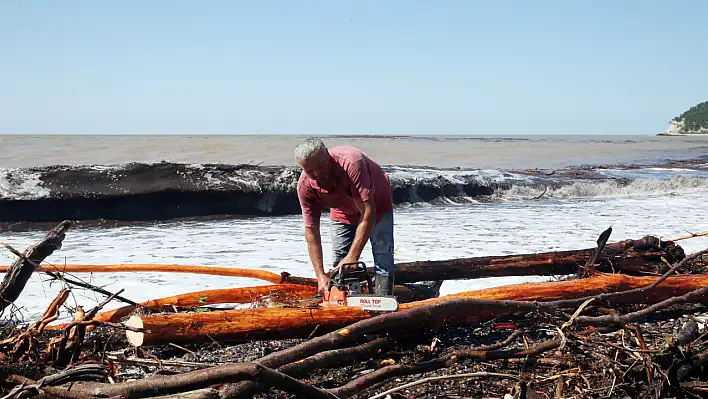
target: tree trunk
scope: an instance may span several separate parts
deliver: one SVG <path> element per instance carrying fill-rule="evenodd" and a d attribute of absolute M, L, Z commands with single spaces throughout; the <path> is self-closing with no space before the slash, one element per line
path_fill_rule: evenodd
<path fill-rule="evenodd" d="M 27 282 L 34 272 L 37 266 L 42 262 L 56 250 L 60 249 L 66 232 L 71 226 L 71 221 L 63 221 L 48 232 L 40 242 L 27 248 L 25 252 L 19 256 L 12 265 L 8 267 L 7 272 L 0 286 L 0 313 L 18 298 L 23 290 Z"/>
<path fill-rule="evenodd" d="M 257 339 L 307 338 L 317 326 L 318 335 L 373 316 L 358 307 L 336 307 L 307 309 L 289 308 L 275 309 L 271 308 L 143 316 L 132 316 L 127 324 L 134 327 L 143 328 L 143 332 L 127 331 L 128 340 L 135 346 L 149 346 L 170 343 L 207 342 L 213 339 L 218 341 L 235 342 Z M 400 312 L 426 305 L 445 302 L 462 298 L 474 298 L 487 300 L 546 301 L 578 298 L 606 292 L 616 292 L 648 286 L 655 281 L 656 277 L 635 277 L 618 274 L 611 275 L 607 274 L 589 278 L 555 282 L 519 284 L 468 292 L 400 305 Z M 610 303 L 655 303 L 671 297 L 682 295 L 708 284 L 708 276 L 671 277 L 650 291 L 636 294 L 613 298 Z M 452 310 L 448 313 L 433 316 L 449 325 L 472 322 L 509 313 L 503 309 L 490 310 L 482 307 L 473 311 L 463 313 Z"/>
<path fill-rule="evenodd" d="M 214 304 L 235 303 L 253 303 L 266 301 L 270 303 L 280 304 L 300 300 L 314 296 L 317 289 L 313 287 L 291 284 L 276 284 L 276 285 L 210 290 L 199 291 L 151 300 L 139 304 L 144 307 L 170 312 L 174 311 L 174 307 L 181 308 Z M 125 306 L 98 314 L 92 319 L 104 322 L 116 322 L 136 311 L 136 306 Z M 65 328 L 68 324 L 48 326 L 46 329 L 53 330 Z"/>
<path fill-rule="evenodd" d="M 539 275 L 568 275 L 577 273 L 595 251 L 595 247 L 587 249 L 503 256 L 491 256 L 432 261 L 422 261 L 396 264 L 396 282 L 401 283 L 434 280 L 468 279 L 492 277 Z M 598 259 L 595 270 L 608 273 L 614 272 L 635 275 L 663 273 L 667 268 L 661 258 L 663 257 L 672 264 L 684 258 L 685 254 L 681 247 L 672 242 L 662 241 L 654 237 L 648 236 L 638 240 L 628 240 L 606 244 Z"/>
<path fill-rule="evenodd" d="M 146 272 L 169 273 L 188 273 L 212 275 L 251 278 L 267 281 L 275 284 L 280 283 L 283 278 L 281 275 L 265 270 L 246 269 L 238 268 L 214 266 L 181 265 L 177 264 L 111 264 L 101 265 L 79 264 L 68 264 L 64 265 L 49 265 L 43 266 L 46 270 L 55 272 L 78 273 L 127 273 Z M 5 266 L 0 266 L 0 272 L 7 271 L 9 267 Z"/>

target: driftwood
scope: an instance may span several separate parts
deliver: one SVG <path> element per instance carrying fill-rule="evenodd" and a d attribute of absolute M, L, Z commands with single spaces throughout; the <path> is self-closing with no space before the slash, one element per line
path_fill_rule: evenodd
<path fill-rule="evenodd" d="M 199 291 L 146 301 L 134 306 L 126 306 L 98 314 L 92 319 L 101 322 L 117 322 L 133 313 L 139 308 L 145 308 L 168 312 L 173 312 L 181 309 L 207 305 L 232 303 L 239 304 L 257 303 L 262 301 L 285 302 L 313 297 L 316 293 L 315 287 L 291 284 L 277 284 L 272 285 L 236 288 Z M 46 327 L 48 329 L 64 329 L 67 324 Z"/>
<path fill-rule="evenodd" d="M 223 290 L 211 290 L 163 298 L 98 314 L 100 308 L 123 292 L 119 290 L 86 314 L 79 307 L 72 322 L 61 327 L 64 331 L 46 344 L 39 338 L 69 293 L 63 290 L 39 320 L 27 328 L 13 328 L 0 344 L 0 382 L 6 399 L 22 399 L 30 396 L 81 399 L 92 397 L 224 399 L 252 397 L 259 392 L 272 399 L 266 389 L 270 386 L 297 397 L 328 398 L 368 397 L 382 398 L 407 389 L 406 396 L 423 397 L 409 389 L 433 381 L 456 378 L 468 388 L 477 384 L 492 387 L 493 395 L 475 386 L 476 395 L 530 397 L 541 390 L 546 397 L 566 397 L 570 395 L 644 397 L 648 390 L 651 397 L 680 397 L 681 389 L 700 394 L 707 384 L 692 379 L 703 379 L 708 357 L 704 316 L 694 312 L 697 304 L 708 303 L 708 275 L 673 276 L 678 272 L 695 272 L 693 261 L 708 250 L 686 257 L 680 248 L 657 240 L 643 245 L 635 241 L 624 247 L 625 255 L 608 248 L 609 228 L 598 241 L 598 247 L 577 263 L 571 279 L 558 282 L 518 284 L 405 303 L 394 313 L 372 314 L 355 307 L 320 308 L 309 280 L 286 275 L 264 274 L 274 285 Z M 673 331 L 652 329 L 651 318 L 667 320 L 676 310 L 694 315 Z M 22 366 L 13 367 L 28 347 L 36 348 L 23 362 L 56 368 L 57 375 L 27 374 Z M 253 309 L 197 312 L 191 307 L 219 303 L 253 303 Z M 88 335 L 92 325 L 123 329 L 129 342 L 138 348 L 115 350 L 124 340 L 114 340 L 115 331 L 98 330 Z M 130 369 L 117 376 L 117 363 L 138 365 L 143 371 L 158 367 L 158 375 L 138 377 Z M 161 360 L 173 347 L 194 354 L 195 362 Z M 605 261 L 617 272 L 663 274 L 660 278 L 598 273 Z M 616 269 L 623 259 L 644 258 L 637 268 Z M 252 341 L 305 337 L 303 342 L 257 343 Z M 462 344 L 490 333 L 487 345 Z M 113 321 L 134 312 L 126 327 Z M 443 389 L 442 396 L 454 382 L 431 387 L 428 392 Z M 213 356 L 214 351 L 234 354 L 231 360 Z M 221 348 L 222 344 L 241 342 L 243 347 Z M 195 369 L 181 374 L 164 367 Z M 80 367 L 95 362 L 95 372 Z M 626 385 L 638 380 L 635 392 Z M 179 313 L 148 314 L 154 310 Z M 483 371 L 491 365 L 500 372 Z M 467 384 L 464 379 L 484 378 Z M 515 329 L 500 334 L 498 329 Z"/>
<path fill-rule="evenodd" d="M 41 263 L 56 250 L 60 249 L 66 232 L 72 224 L 68 221 L 63 221 L 48 232 L 42 240 L 36 244 L 29 247 L 23 254 L 17 253 L 18 257 L 12 265 L 8 267 L 6 274 L 0 286 L 0 312 L 14 302 L 20 295 L 29 279 Z"/>
<path fill-rule="evenodd" d="M 401 283 L 434 280 L 468 279 L 490 277 L 541 275 L 545 276 L 560 275 L 570 275 L 579 272 L 596 251 L 595 247 L 587 249 L 503 256 L 492 256 L 433 261 L 422 261 L 396 264 L 396 280 Z M 682 260 L 685 255 L 681 247 L 670 241 L 662 241 L 657 237 L 648 236 L 638 240 L 626 240 L 615 243 L 606 244 L 595 261 L 595 271 L 610 273 L 620 272 L 628 275 L 660 274 L 667 269 L 663 258 L 672 263 Z"/>
<path fill-rule="evenodd" d="M 316 328 L 322 333 L 371 317 L 370 313 L 356 307 L 335 308 L 273 308 L 238 310 L 203 313 L 184 313 L 168 315 L 132 316 L 126 324 L 131 327 L 145 330 L 141 332 L 127 331 L 127 338 L 135 346 L 148 346 L 174 342 L 203 342 L 213 339 L 233 342 L 250 339 L 307 338 Z M 668 277 L 690 261 L 707 252 L 702 251 L 683 259 L 672 267 L 660 278 L 602 274 L 596 277 L 558 282 L 519 284 L 468 292 L 399 305 L 402 311 L 437 303 L 444 303 L 460 299 L 471 298 L 489 300 L 542 301 L 557 307 L 577 306 L 579 299 L 591 295 L 599 295 L 598 299 L 611 303 L 656 303 L 672 297 L 689 293 L 708 284 L 708 276 Z M 504 314 L 505 308 L 501 313 L 481 307 L 469 312 L 462 313 L 451 308 L 452 314 L 438 314 L 439 324 L 462 324 Z"/>
<path fill-rule="evenodd" d="M 248 380 L 257 381 L 305 398 L 322 399 L 338 399 L 333 394 L 327 391 L 301 382 L 287 375 L 256 363 L 243 363 L 217 366 L 211 368 L 193 371 L 177 375 L 163 376 L 153 379 L 146 379 L 114 384 L 88 383 L 73 386 L 71 391 L 82 395 L 107 398 L 112 397 L 139 398 L 151 397 L 188 391 L 194 389 L 201 389 L 211 385 Z"/>
<path fill-rule="evenodd" d="M 145 308 L 152 311 L 174 312 L 200 306 L 218 304 L 251 304 L 255 307 L 273 307 L 277 308 L 294 307 L 310 307 L 319 305 L 323 299 L 314 296 L 317 292 L 315 287 L 307 285 L 289 284 L 277 284 L 272 285 L 199 291 L 146 301 L 134 306 L 130 305 L 104 312 L 95 316 L 93 320 L 100 322 L 117 322 L 133 313 L 139 308 Z M 428 299 L 419 293 L 405 287 L 398 287 L 396 294 L 403 294 L 398 299 L 402 302 L 409 302 L 416 300 Z M 45 327 L 49 330 L 64 329 L 69 324 L 62 324 Z"/>
<path fill-rule="evenodd" d="M 43 269 L 48 271 L 60 273 L 124 273 L 147 272 L 176 273 L 190 273 L 212 275 L 249 278 L 259 279 L 273 283 L 280 283 L 284 278 L 283 276 L 269 271 L 215 266 L 201 266 L 170 264 L 114 264 L 98 265 L 76 264 L 67 264 L 65 265 L 42 265 Z M 0 266 L 0 272 L 5 272 L 10 268 L 7 266 Z"/>
<path fill-rule="evenodd" d="M 212 339 L 234 342 L 251 339 L 307 338 L 317 326 L 320 332 L 330 331 L 361 320 L 371 318 L 371 314 L 357 307 L 335 308 L 269 308 L 200 313 L 184 313 L 167 315 L 131 316 L 126 325 L 144 329 L 143 333 L 127 332 L 128 340 L 134 345 L 157 345 L 172 342 L 205 342 Z M 638 289 L 652 284 L 657 277 L 635 277 L 618 274 L 614 275 L 605 274 L 590 278 L 557 282 L 518 284 L 462 293 L 400 305 L 400 311 L 410 310 L 427 305 L 445 303 L 463 299 L 530 301 L 548 301 L 574 299 L 597 294 Z M 685 294 L 708 285 L 708 276 L 682 276 L 669 278 L 652 290 L 608 298 L 609 303 L 656 303 L 672 297 Z M 441 313 L 436 315 L 439 325 L 454 323 L 463 324 L 505 314 L 507 309 L 493 311 L 482 306 L 463 312 L 449 308 L 451 314 Z"/>
<path fill-rule="evenodd" d="M 184 362 L 163 362 L 149 352 L 164 353 L 165 348 L 141 348 L 112 352 L 150 357 L 134 363 L 145 367 L 159 367 L 160 374 L 132 380 L 100 372 L 87 378 L 95 382 L 53 386 L 53 378 L 42 379 L 3 369 L 2 385 L 8 398 L 19 399 L 27 396 L 72 398 L 105 397 L 135 398 L 161 396 L 169 398 L 220 399 L 251 397 L 271 386 L 297 397 L 329 398 L 366 397 L 379 398 L 429 382 L 455 378 L 485 378 L 465 385 L 491 387 L 495 394 L 474 388 L 488 396 L 500 397 L 509 392 L 517 396 L 533 397 L 532 392 L 542 389 L 547 397 L 565 397 L 574 393 L 589 396 L 620 394 L 631 397 L 642 397 L 627 387 L 628 381 L 639 381 L 638 389 L 651 390 L 651 397 L 679 396 L 675 390 L 686 389 L 701 393 L 702 387 L 690 379 L 701 377 L 708 358 L 702 329 L 694 320 L 673 333 L 641 332 L 648 324 L 635 324 L 652 317 L 666 317 L 680 304 L 708 302 L 708 275 L 671 276 L 678 270 L 686 270 L 689 261 L 708 251 L 701 251 L 675 264 L 659 278 L 594 273 L 594 262 L 586 261 L 584 270 L 593 277 L 556 282 L 513 285 L 402 304 L 399 312 L 376 315 L 366 313 L 360 321 L 351 317 L 352 308 L 260 308 L 238 311 L 185 312 L 167 315 L 134 316 L 131 320 L 155 320 L 163 316 L 174 321 L 178 316 L 193 319 L 178 333 L 165 326 L 134 328 L 128 336 L 147 338 L 151 335 L 187 334 L 204 328 L 202 317 L 230 316 L 221 326 L 260 325 L 272 330 L 243 331 L 235 340 L 244 342 L 244 348 L 254 348 L 253 340 L 287 337 L 298 328 L 297 335 L 307 340 L 254 360 L 242 356 L 225 364 L 189 368 L 199 370 L 179 374 L 162 367 L 169 364 L 179 368 Z M 94 355 L 86 353 L 89 345 L 81 345 L 84 327 L 101 307 L 77 316 L 59 338 L 67 355 L 53 367 L 77 368 L 75 362 L 100 362 L 111 373 L 118 369 L 110 365 L 115 357 L 101 355 L 94 340 Z M 480 329 L 518 329 L 509 335 L 488 341 L 491 345 L 464 347 L 444 335 L 457 330 L 456 325 L 467 325 L 459 337 L 468 340 Z M 202 341 L 194 337 L 187 344 L 209 343 L 207 353 L 232 340 L 227 331 L 213 331 Z M 202 297 L 171 297 L 182 309 L 209 300 Z M 36 329 L 40 330 L 55 312 L 50 307 Z M 406 359 L 396 355 L 409 356 L 401 346 L 415 346 L 416 354 Z M 597 368 L 591 363 L 577 363 L 579 358 L 596 358 Z M 490 365 L 505 373 L 481 371 Z M 340 311 L 339 322 L 325 317 Z M 284 284 L 290 290 L 313 288 Z M 441 389 L 449 391 L 447 382 L 429 390 Z M 307 302 L 294 301 L 287 306 L 297 306 Z M 277 324 L 284 314 L 293 317 Z M 617 330 L 618 335 L 597 335 Z M 498 319 L 492 323 L 478 323 L 491 318 Z M 263 392 L 268 399 L 279 394 Z M 341 371 L 348 375 L 343 379 L 336 377 Z M 394 376 L 404 381 L 392 385 Z M 298 327 L 298 316 L 307 327 Z M 435 347 L 437 336 L 444 342 Z M 225 363 L 212 357 L 208 362 Z M 480 366 L 468 371 L 470 363 Z M 350 368 L 358 362 L 358 371 Z M 405 395 L 421 397 L 409 391 Z M 523 367 L 522 374 L 514 365 Z M 252 297 L 243 295 L 244 302 Z M 312 324 L 321 319 L 326 323 Z"/>
<path fill-rule="evenodd" d="M 362 335 L 388 329 L 404 330 L 416 326 L 438 324 L 441 316 L 450 312 L 460 316 L 481 308 L 493 314 L 495 310 L 500 309 L 507 313 L 522 310 L 526 313 L 530 311 L 543 310 L 550 312 L 557 312 L 558 308 L 582 301 L 603 300 L 611 299 L 614 303 L 630 301 L 635 298 L 652 294 L 660 285 L 668 294 L 672 289 L 666 289 L 666 284 L 679 281 L 668 277 L 689 261 L 705 254 L 708 250 L 704 250 L 688 257 L 676 264 L 662 276 L 643 286 L 616 293 L 600 293 L 594 296 L 578 298 L 574 301 L 560 300 L 545 302 L 484 300 L 468 298 L 446 300 L 428 300 L 429 304 L 398 312 L 362 320 L 346 327 L 288 349 L 270 355 L 260 359 L 258 363 L 273 367 L 279 367 L 296 361 L 298 357 L 309 356 L 336 346 L 357 340 Z M 708 287 L 697 284 L 698 288 L 688 292 L 678 299 L 669 294 L 667 299 L 654 305 L 651 310 L 644 310 L 620 317 L 628 321 L 640 320 L 655 311 L 692 299 L 705 300 L 708 296 Z M 263 387 L 253 382 L 244 382 L 236 384 L 230 384 L 221 389 L 220 398 L 242 398 L 249 397 Z M 704 356 L 699 355 L 680 369 L 684 371 L 683 378 L 702 364 Z M 563 325 L 559 331 L 568 324 L 572 324 L 574 317 L 569 317 L 571 320 Z M 609 321 L 616 326 L 617 317 Z M 453 324 L 449 318 L 442 323 Z M 559 345 L 564 346 L 565 338 Z M 549 349 L 555 347 L 555 340 L 554 345 L 550 345 Z"/>

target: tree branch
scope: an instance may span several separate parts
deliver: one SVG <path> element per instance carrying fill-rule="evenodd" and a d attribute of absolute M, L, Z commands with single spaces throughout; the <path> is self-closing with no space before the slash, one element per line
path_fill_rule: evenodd
<path fill-rule="evenodd" d="M 66 232 L 71 226 L 71 221 L 63 221 L 48 232 L 42 240 L 36 244 L 27 248 L 24 254 L 16 250 L 7 244 L 1 243 L 18 257 L 15 261 L 9 268 L 0 286 L 0 312 L 2 311 L 17 299 L 23 290 L 27 282 L 41 262 L 55 251 L 61 248 Z"/>

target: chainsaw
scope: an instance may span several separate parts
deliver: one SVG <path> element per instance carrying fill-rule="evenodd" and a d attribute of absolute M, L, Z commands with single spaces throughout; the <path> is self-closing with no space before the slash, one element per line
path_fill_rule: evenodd
<path fill-rule="evenodd" d="M 362 282 L 366 282 L 369 293 L 374 293 L 374 285 L 367 272 L 366 266 L 364 262 L 354 262 L 356 263 L 343 264 L 332 271 L 327 289 L 324 293 L 323 307 L 354 306 L 361 307 L 363 310 L 377 312 L 394 312 L 398 310 L 398 302 L 396 298 L 391 296 L 364 295 L 362 292 Z"/>

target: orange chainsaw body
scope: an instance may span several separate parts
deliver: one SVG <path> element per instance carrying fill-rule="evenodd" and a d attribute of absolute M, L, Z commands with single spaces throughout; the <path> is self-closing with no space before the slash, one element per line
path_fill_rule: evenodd
<path fill-rule="evenodd" d="M 331 286 L 330 289 L 325 291 L 324 294 L 323 307 L 343 306 L 347 306 L 347 296 L 348 292 L 342 291 L 335 286 Z"/>

